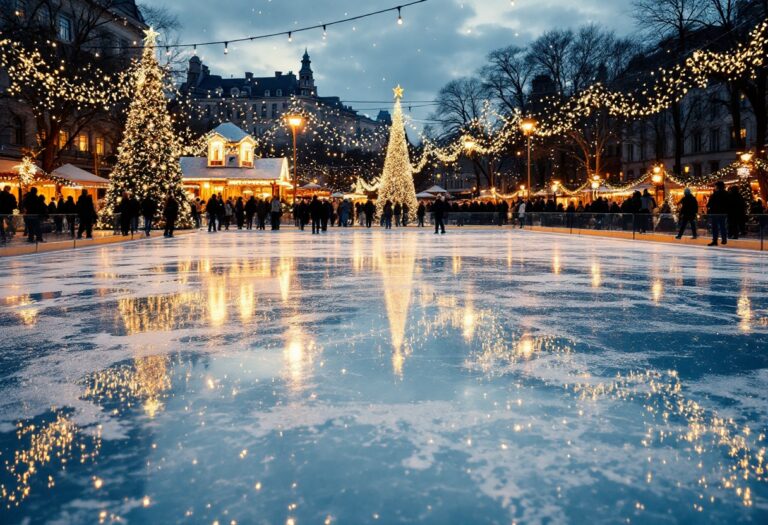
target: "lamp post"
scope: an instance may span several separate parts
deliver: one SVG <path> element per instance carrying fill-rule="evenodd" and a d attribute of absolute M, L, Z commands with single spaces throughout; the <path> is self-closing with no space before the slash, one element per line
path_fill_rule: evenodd
<path fill-rule="evenodd" d="M 297 193 L 297 186 L 298 182 L 297 171 L 297 134 L 298 128 L 302 126 L 304 121 L 302 115 L 287 115 L 287 121 L 292 131 L 293 147 L 293 169 L 294 173 L 293 202 L 296 203 Z"/>
<path fill-rule="evenodd" d="M 556 180 L 554 180 L 551 187 L 555 203 L 556 206 L 557 204 L 557 194 L 559 189 L 560 183 L 560 181 Z"/>
<path fill-rule="evenodd" d="M 521 131 L 527 138 L 527 160 L 528 194 L 529 198 L 532 187 L 531 178 L 531 154 L 532 146 L 531 142 L 533 134 L 536 132 L 537 122 L 535 119 L 529 117 L 522 120 L 520 124 Z"/>
<path fill-rule="evenodd" d="M 661 188 L 661 198 L 662 202 L 666 199 L 665 184 L 665 170 L 663 164 L 655 165 L 652 171 L 654 171 L 651 178 L 653 183 L 657 188 L 657 192 L 659 187 Z"/>

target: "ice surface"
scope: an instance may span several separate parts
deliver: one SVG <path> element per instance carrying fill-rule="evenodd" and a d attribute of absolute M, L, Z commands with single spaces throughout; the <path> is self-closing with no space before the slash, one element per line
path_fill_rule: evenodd
<path fill-rule="evenodd" d="M 294 232 L 196 234 L 180 238 L 3 260 L 0 270 L 0 384 L 1 522 L 94 522 L 119 518 L 135 523 L 289 523 L 464 523 L 584 523 L 765 522 L 768 517 L 768 482 L 764 462 L 768 413 L 768 257 L 755 253 L 499 230 L 454 230 L 444 237 L 413 229 L 389 231 L 332 231 L 321 237 Z"/>

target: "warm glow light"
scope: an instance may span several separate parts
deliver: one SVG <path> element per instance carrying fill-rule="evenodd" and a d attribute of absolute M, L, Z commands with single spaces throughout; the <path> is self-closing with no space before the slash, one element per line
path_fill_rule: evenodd
<path fill-rule="evenodd" d="M 740 155 L 740 159 L 743 163 L 747 164 L 751 162 L 753 155 L 749 152 L 745 152 Z"/>
<path fill-rule="evenodd" d="M 520 124 L 520 128 L 525 136 L 530 136 L 534 134 L 536 130 L 538 124 L 536 120 L 532 118 L 524 118 Z"/>
<path fill-rule="evenodd" d="M 289 115 L 287 118 L 288 124 L 293 128 L 297 128 L 303 125 L 303 117 L 299 115 Z"/>

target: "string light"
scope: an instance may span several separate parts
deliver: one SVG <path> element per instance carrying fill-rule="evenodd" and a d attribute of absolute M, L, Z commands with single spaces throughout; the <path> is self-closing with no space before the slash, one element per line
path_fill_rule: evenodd
<path fill-rule="evenodd" d="M 224 53 L 226 56 L 229 52 L 228 46 L 228 42 L 225 42 L 224 45 Z"/>
<path fill-rule="evenodd" d="M 401 13 L 401 7 L 398 7 L 397 9 L 398 15 L 397 24 L 399 25 L 403 25 L 403 21 Z"/>
<path fill-rule="evenodd" d="M 289 32 L 288 35 L 288 42 L 292 42 L 292 32 Z"/>

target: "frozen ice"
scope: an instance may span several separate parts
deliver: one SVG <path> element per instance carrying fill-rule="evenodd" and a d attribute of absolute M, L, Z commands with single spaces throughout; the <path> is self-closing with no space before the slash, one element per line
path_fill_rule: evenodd
<path fill-rule="evenodd" d="M 0 446 L 1 522 L 95 522 L 118 518 L 136 523 L 288 523 L 424 523 L 742 523 L 768 521 L 768 478 L 764 461 L 768 421 L 768 258 L 765 254 L 507 230 L 453 230 L 443 237 L 413 228 L 405 230 L 333 230 L 319 237 L 294 231 L 204 234 L 7 259 L 0 268 Z"/>

